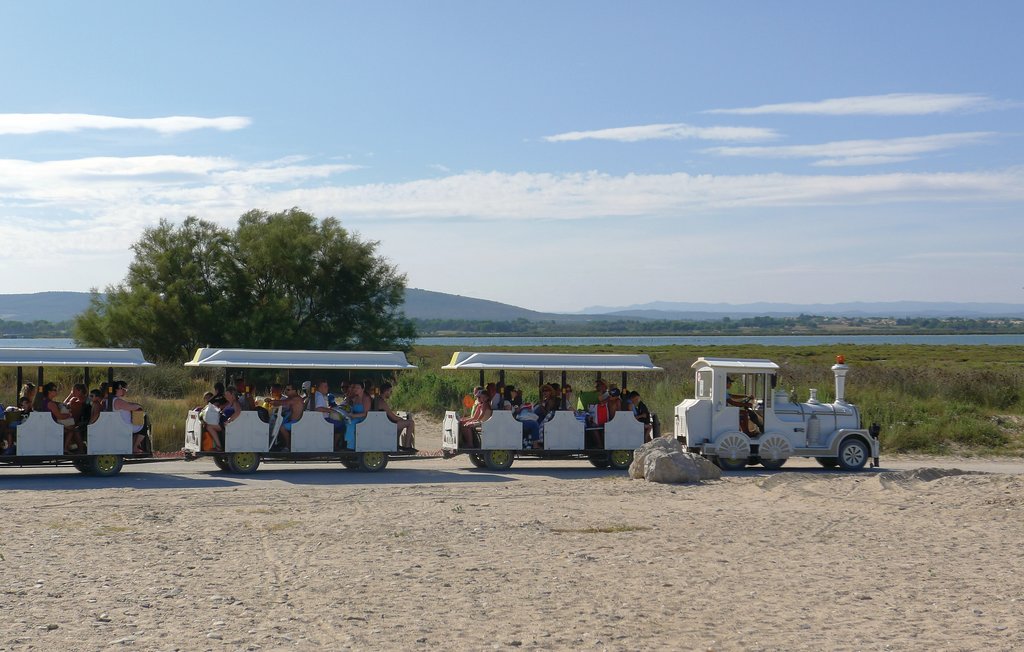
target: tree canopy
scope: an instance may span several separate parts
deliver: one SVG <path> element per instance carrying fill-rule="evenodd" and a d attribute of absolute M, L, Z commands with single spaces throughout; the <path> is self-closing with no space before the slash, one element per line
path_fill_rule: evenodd
<path fill-rule="evenodd" d="M 146 230 L 132 248 L 135 256 L 122 283 L 106 288 L 104 296 L 94 291 L 89 308 L 75 319 L 75 338 L 84 345 L 138 347 L 157 360 L 178 361 L 191 358 L 197 347 L 361 350 L 408 348 L 416 333 L 412 323 L 402 312 L 406 277 L 376 252 L 379 243 L 360 239 L 343 228 L 336 218 L 321 219 L 295 208 L 277 213 L 254 210 L 243 214 L 233 230 L 191 216 L 178 226 L 166 220 Z"/>

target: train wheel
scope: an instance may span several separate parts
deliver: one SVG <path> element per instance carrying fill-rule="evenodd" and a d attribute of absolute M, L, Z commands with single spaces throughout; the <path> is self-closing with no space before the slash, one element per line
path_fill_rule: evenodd
<path fill-rule="evenodd" d="M 481 455 L 476 453 L 469 453 L 468 456 L 472 464 L 477 468 L 484 468 L 487 466 L 486 463 Z"/>
<path fill-rule="evenodd" d="M 360 464 L 359 460 L 355 459 L 350 459 L 342 458 L 340 461 L 343 466 L 347 469 L 360 469 Z"/>
<path fill-rule="evenodd" d="M 628 469 L 633 459 L 633 450 L 612 450 L 608 456 L 608 462 L 611 468 L 618 470 Z"/>
<path fill-rule="evenodd" d="M 715 459 L 715 463 L 722 469 L 728 471 L 736 471 L 745 469 L 747 464 L 747 458 L 738 459 L 736 458 L 725 458 L 720 456 Z"/>
<path fill-rule="evenodd" d="M 595 467 L 600 469 L 604 469 L 609 467 L 610 463 L 607 454 L 590 454 L 588 457 L 588 461 Z"/>
<path fill-rule="evenodd" d="M 214 455 L 212 458 L 216 466 L 222 471 L 226 472 L 230 471 L 230 466 L 227 460 L 226 456 L 220 455 Z"/>
<path fill-rule="evenodd" d="M 120 472 L 123 465 L 123 457 L 119 455 L 100 455 L 89 458 L 88 463 L 88 474 L 103 477 L 108 477 L 116 475 Z"/>
<path fill-rule="evenodd" d="M 787 459 L 776 459 L 772 460 L 760 459 L 760 463 L 765 469 L 770 470 L 777 470 L 783 467 Z"/>
<path fill-rule="evenodd" d="M 514 460 L 514 454 L 508 450 L 491 450 L 483 452 L 483 459 L 487 469 L 494 471 L 499 471 L 508 469 L 512 464 Z"/>
<path fill-rule="evenodd" d="M 819 465 L 826 469 L 830 469 L 834 468 L 838 465 L 838 461 L 836 458 L 826 457 L 816 457 L 815 459 Z"/>
<path fill-rule="evenodd" d="M 80 472 L 87 475 L 91 473 L 91 465 L 89 459 L 74 459 L 72 462 L 73 466 Z"/>
<path fill-rule="evenodd" d="M 718 452 L 717 463 L 723 470 L 732 471 L 745 469 L 750 455 L 749 438 L 745 435 L 737 432 L 726 434 L 717 444 Z"/>
<path fill-rule="evenodd" d="M 260 464 L 260 458 L 258 454 L 250 452 L 231 453 L 227 458 L 230 472 L 238 474 L 250 474 L 256 471 Z"/>
<path fill-rule="evenodd" d="M 388 456 L 386 452 L 375 452 L 366 452 L 361 454 L 359 460 L 359 468 L 364 471 L 375 472 L 382 470 L 387 466 L 388 460 Z"/>
<path fill-rule="evenodd" d="M 859 471 L 864 467 L 869 457 L 869 451 L 867 447 L 861 440 L 852 438 L 846 440 L 840 445 L 838 453 L 838 463 L 841 469 L 845 471 Z"/>

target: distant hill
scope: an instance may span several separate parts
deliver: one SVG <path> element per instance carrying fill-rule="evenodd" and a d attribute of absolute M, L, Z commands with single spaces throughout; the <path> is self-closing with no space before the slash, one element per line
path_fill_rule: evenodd
<path fill-rule="evenodd" d="M 564 315 L 539 312 L 493 301 L 419 289 L 409 288 L 406 292 L 405 312 L 408 317 L 416 319 L 448 319 L 455 318 L 473 320 L 512 321 L 520 319 L 530 320 L 585 321 L 594 317 L 583 315 Z M 90 294 L 82 292 L 43 292 L 31 294 L 0 294 L 0 319 L 27 322 L 41 320 L 57 322 L 71 319 L 88 307 Z"/>
<path fill-rule="evenodd" d="M 1024 317 L 1024 305 L 1003 303 L 901 302 L 814 304 L 753 303 L 747 304 L 658 302 L 622 307 L 593 306 L 575 314 L 540 312 L 494 301 L 413 288 L 406 290 L 405 314 L 412 319 L 456 319 L 490 321 L 513 321 L 517 320 L 571 322 L 603 320 L 676 320 L 713 321 L 728 317 L 734 319 L 756 316 L 786 317 L 801 315 L 860 317 L 958 317 L 973 318 L 996 317 Z M 56 322 L 71 319 L 87 307 L 90 295 L 84 292 L 43 292 L 31 294 L 0 294 L 0 320 L 29 322 L 40 320 Z"/>
<path fill-rule="evenodd" d="M 565 319 L 565 315 L 552 315 L 493 301 L 412 288 L 407 288 L 404 310 L 407 317 L 415 319 L 453 319 L 508 321 L 523 319 L 532 321 L 550 319 Z"/>
<path fill-rule="evenodd" d="M 624 307 L 595 306 L 584 309 L 583 314 L 610 316 L 621 318 L 701 321 L 706 320 L 718 320 L 727 317 L 735 319 L 756 316 L 787 317 L 803 314 L 819 316 L 854 317 L 934 318 L 955 317 L 973 318 L 998 317 L 1024 317 L 1024 305 L 1004 303 L 971 303 L 898 301 L 894 302 L 854 302 L 830 304 L 800 304 L 766 303 L 737 304 L 711 303 L 655 302 Z"/>
<path fill-rule="evenodd" d="M 90 294 L 82 292 L 42 292 L 29 294 L 0 294 L 0 320 L 30 322 L 39 320 L 54 322 L 69 320 L 86 309 L 89 303 Z"/>

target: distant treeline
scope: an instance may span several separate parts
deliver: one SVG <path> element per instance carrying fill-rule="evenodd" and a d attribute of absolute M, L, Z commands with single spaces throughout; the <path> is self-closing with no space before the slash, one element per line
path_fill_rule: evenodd
<path fill-rule="evenodd" d="M 29 322 L 12 321 L 0 320 L 0 337 L 5 338 L 64 338 L 71 337 L 73 322 L 69 320 L 58 322 L 52 322 L 40 320 Z"/>
<path fill-rule="evenodd" d="M 579 321 L 532 321 L 525 319 L 508 320 L 426 319 L 413 320 L 420 336 L 443 335 L 477 335 L 481 334 L 543 336 L 624 335 L 751 334 L 847 334 L 851 333 L 904 334 L 923 332 L 935 334 L 950 333 L 964 334 L 1024 333 L 1024 320 L 1009 318 L 860 318 L 801 315 L 796 317 L 777 317 L 763 316 L 734 319 L 727 317 L 717 320 L 601 320 Z"/>
<path fill-rule="evenodd" d="M 1024 320 L 1012 318 L 860 318 L 801 315 L 797 317 L 778 317 L 762 316 L 737 319 L 725 318 L 718 320 L 611 320 L 563 321 L 436 319 L 412 319 L 419 336 L 446 336 L 491 334 L 500 335 L 539 336 L 737 334 L 848 334 L 852 333 L 891 334 L 906 334 L 922 332 L 933 334 L 967 334 L 1024 333 Z M 0 320 L 0 338 L 65 338 L 73 336 L 73 321 L 52 322 L 40 320 L 29 322 Z"/>

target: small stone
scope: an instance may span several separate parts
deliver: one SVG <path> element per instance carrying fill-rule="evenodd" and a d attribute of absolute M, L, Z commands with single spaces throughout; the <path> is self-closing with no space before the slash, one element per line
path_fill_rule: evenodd
<path fill-rule="evenodd" d="M 209 632 L 206 637 L 209 639 L 218 640 L 222 640 L 222 637 L 223 638 L 221 634 L 216 632 Z"/>
<path fill-rule="evenodd" d="M 100 622 L 110 622 L 111 620 L 110 616 L 106 613 L 102 613 L 96 618 Z"/>

